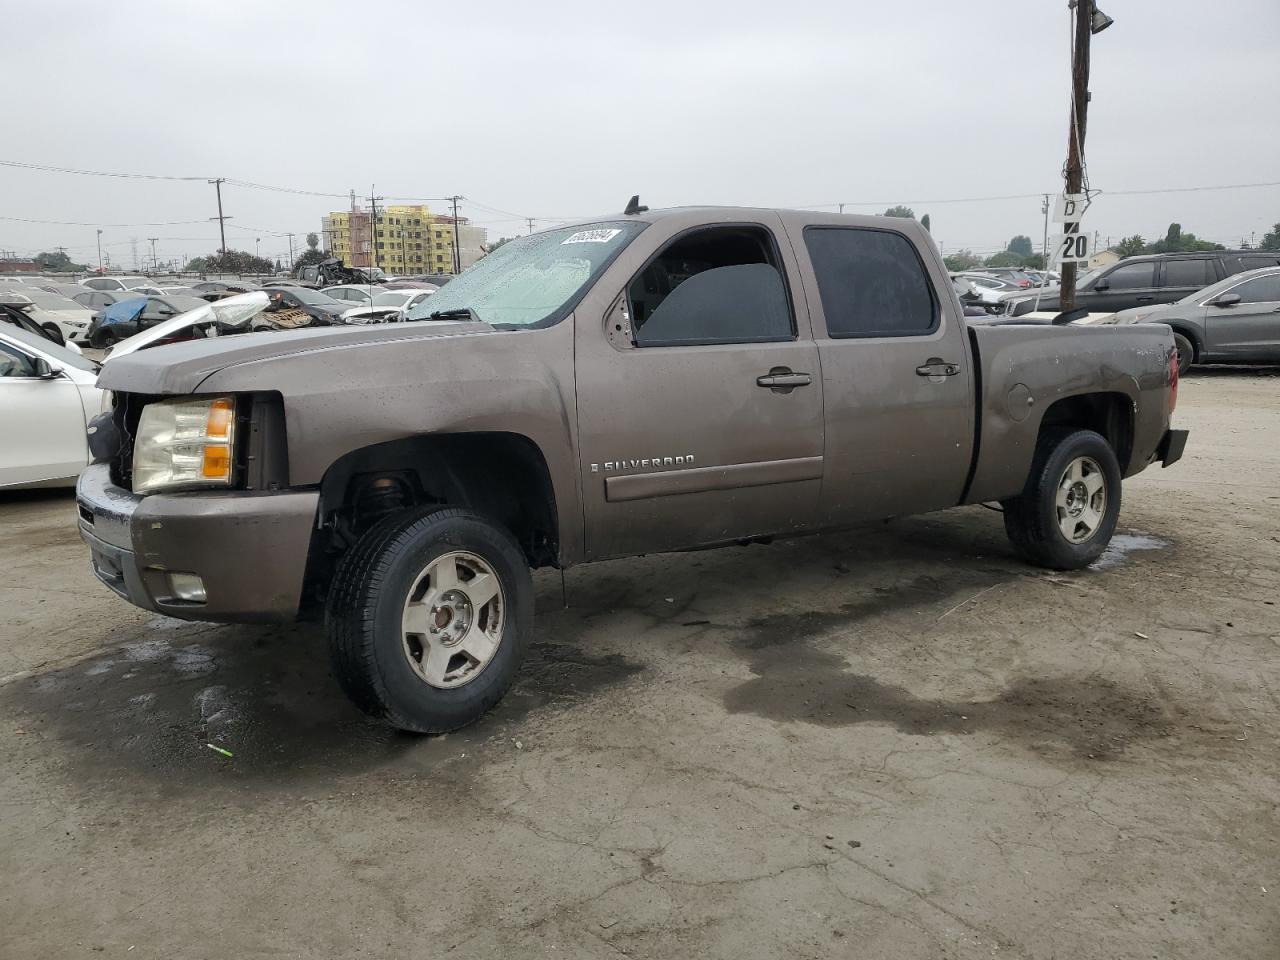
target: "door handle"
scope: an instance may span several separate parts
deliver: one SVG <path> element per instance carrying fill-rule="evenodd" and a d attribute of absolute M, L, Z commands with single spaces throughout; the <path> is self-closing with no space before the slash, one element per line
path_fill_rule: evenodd
<path fill-rule="evenodd" d="M 915 368 L 916 375 L 923 377 L 946 377 L 958 375 L 960 369 L 957 364 L 946 362 L 938 358 L 930 358 L 926 363 Z"/>
<path fill-rule="evenodd" d="M 1154 301 L 1154 296 L 1138 296 L 1136 298 L 1137 302 L 1142 303 L 1146 303 Z"/>
<path fill-rule="evenodd" d="M 757 377 L 756 382 L 758 386 L 771 389 L 777 392 L 788 392 L 798 386 L 810 385 L 812 381 L 810 373 L 795 372 L 785 367 L 773 367 L 768 374 Z"/>

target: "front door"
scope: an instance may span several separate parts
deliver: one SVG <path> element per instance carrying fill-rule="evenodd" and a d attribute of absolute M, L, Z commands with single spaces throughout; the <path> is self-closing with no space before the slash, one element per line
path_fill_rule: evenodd
<path fill-rule="evenodd" d="M 1093 287 L 1077 294 L 1077 306 L 1085 306 L 1091 312 L 1112 312 L 1156 303 L 1159 292 L 1156 282 L 1156 262 L 1147 260 L 1130 263 L 1122 263 L 1094 282 Z"/>
<path fill-rule="evenodd" d="M 593 559 L 731 542 L 743 538 L 797 532 L 813 525 L 823 467 L 821 373 L 803 302 L 794 298 L 795 261 L 779 235 L 777 215 L 762 213 L 739 222 L 708 225 L 697 216 L 677 214 L 652 223 L 610 269 L 575 314 L 577 398 L 587 557 Z"/>
<path fill-rule="evenodd" d="M 800 259 L 822 365 L 826 424 L 826 450 L 821 517 L 832 525 L 953 506 L 961 500 L 973 450 L 974 379 L 965 332 L 947 276 L 930 248 L 929 236 L 914 222 L 891 228 L 880 218 L 832 218 L 788 213 L 787 227 Z"/>
<path fill-rule="evenodd" d="M 1207 305 L 1206 309 L 1207 349 L 1213 359 L 1262 362 L 1280 360 L 1280 273 L 1248 279 L 1225 293 L 1239 295 L 1240 301 L 1228 306 Z"/>
<path fill-rule="evenodd" d="M 47 379 L 36 376 L 33 357 L 5 342 L 0 342 L 0 486 L 74 477 L 85 467 L 87 448 L 84 415 L 79 390 L 65 375 Z"/>

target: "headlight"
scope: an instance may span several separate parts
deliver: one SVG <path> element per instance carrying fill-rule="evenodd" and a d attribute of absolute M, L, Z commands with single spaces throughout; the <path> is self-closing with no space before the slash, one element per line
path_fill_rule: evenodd
<path fill-rule="evenodd" d="M 233 397 L 217 397 L 208 399 L 154 402 L 143 408 L 135 438 L 133 464 L 133 490 L 139 493 L 173 487 L 230 485 L 233 472 L 232 459 L 235 417 Z"/>

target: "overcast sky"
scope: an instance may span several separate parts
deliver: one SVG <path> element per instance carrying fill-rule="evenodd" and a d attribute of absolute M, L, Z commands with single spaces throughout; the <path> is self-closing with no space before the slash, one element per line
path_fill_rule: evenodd
<path fill-rule="evenodd" d="M 989 253 L 1020 231 L 1041 242 L 1039 198 L 943 204 L 942 200 L 1060 190 L 1069 90 L 1069 19 L 1065 0 L 923 0 L 800 2 L 516 2 L 460 3 L 221 0 L 210 4 L 45 0 L 23 6 L 21 23 L 6 26 L 3 159 L 68 167 L 177 176 L 222 177 L 326 193 L 415 197 L 467 196 L 462 210 L 496 237 L 525 231 L 522 217 L 574 218 L 621 210 L 630 193 L 654 207 L 700 203 L 789 206 L 849 203 L 848 212 L 881 212 L 889 202 L 910 202 L 948 252 L 964 247 Z M 1280 220 L 1280 188 L 1108 197 L 1105 192 L 1280 181 L 1280 2 L 1276 0 L 1100 0 L 1116 24 L 1094 40 L 1087 155 L 1092 186 L 1103 191 L 1084 223 L 1103 237 L 1161 236 L 1172 219 L 1201 236 L 1231 244 Z M 130 239 L 157 236 L 160 257 L 206 253 L 218 246 L 213 187 L 203 183 L 98 178 L 0 167 L 0 217 L 102 223 L 104 248 L 120 267 L 132 266 Z M 228 245 L 275 256 L 288 249 L 282 233 L 318 230 L 320 215 L 345 201 L 227 186 Z M 29 254 L 61 244 L 85 263 L 96 260 L 95 227 L 32 224 L 0 219 L 0 248 Z M 104 226 L 199 220 L 166 226 Z"/>

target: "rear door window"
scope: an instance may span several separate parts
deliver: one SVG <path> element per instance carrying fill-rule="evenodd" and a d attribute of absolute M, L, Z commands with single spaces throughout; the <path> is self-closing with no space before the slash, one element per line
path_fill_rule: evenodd
<path fill-rule="evenodd" d="M 1199 289 L 1216 281 L 1216 276 L 1212 268 L 1212 260 L 1205 258 L 1199 259 L 1179 259 L 1169 260 L 1164 263 L 1164 287 L 1188 287 L 1194 289 Z"/>
<path fill-rule="evenodd" d="M 1148 288 L 1154 286 L 1154 277 L 1155 265 L 1152 261 L 1119 266 L 1105 277 L 1109 290 L 1122 290 Z"/>
<path fill-rule="evenodd" d="M 860 228 L 812 226 L 804 228 L 804 240 L 815 272 L 830 338 L 914 336 L 929 334 L 939 326 L 940 309 L 924 265 L 910 240 L 895 231 Z"/>

